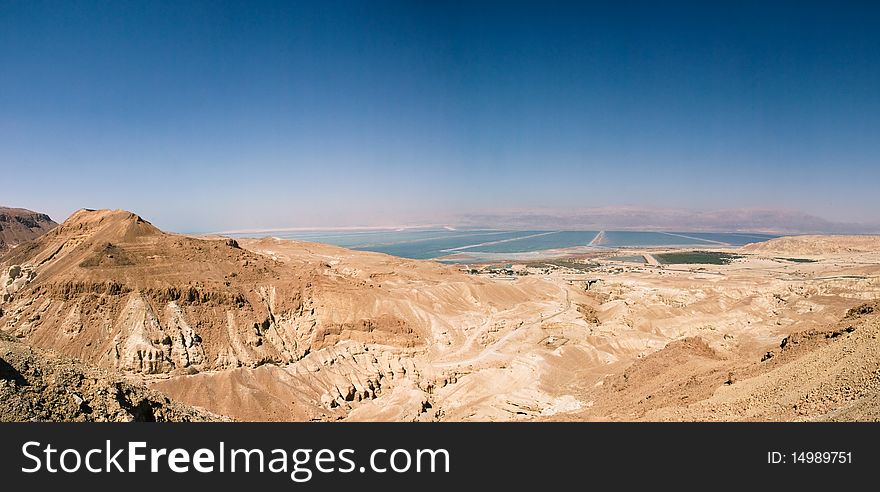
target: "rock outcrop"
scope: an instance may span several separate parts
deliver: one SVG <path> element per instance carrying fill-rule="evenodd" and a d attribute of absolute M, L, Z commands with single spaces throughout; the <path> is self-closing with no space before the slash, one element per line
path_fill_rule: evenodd
<path fill-rule="evenodd" d="M 48 215 L 19 208 L 0 207 L 0 257 L 11 249 L 21 244 L 32 240 L 57 226 L 57 225 Z"/>
<path fill-rule="evenodd" d="M 173 402 L 167 397 L 136 382 L 129 381 L 120 374 L 87 366 L 78 361 L 31 347 L 0 332 L 0 421 L 95 421 L 99 422 L 164 421 L 212 421 L 224 419 L 209 412 Z"/>

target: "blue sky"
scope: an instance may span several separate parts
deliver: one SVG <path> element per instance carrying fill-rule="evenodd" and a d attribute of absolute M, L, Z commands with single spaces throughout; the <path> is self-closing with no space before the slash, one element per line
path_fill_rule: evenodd
<path fill-rule="evenodd" d="M 178 231 L 297 226 L 373 225 L 430 222 L 457 214 L 500 208 L 569 208 L 615 206 L 694 209 L 763 208 L 798 210 L 836 221 L 875 222 L 880 208 L 880 6 L 872 2 L 485 2 L 0 2 L 0 204 L 38 209 L 60 220 L 77 208 L 123 208 L 137 212 L 159 226 Z"/>

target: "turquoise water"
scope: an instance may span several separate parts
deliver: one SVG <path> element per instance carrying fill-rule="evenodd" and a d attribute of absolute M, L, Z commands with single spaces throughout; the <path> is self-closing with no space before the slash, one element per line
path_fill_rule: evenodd
<path fill-rule="evenodd" d="M 430 235 L 426 234 L 424 238 L 399 241 L 390 240 L 382 243 L 364 244 L 352 247 L 353 249 L 378 252 L 409 258 L 426 259 L 441 257 L 461 251 L 484 251 L 484 248 L 491 248 L 493 244 L 505 244 L 504 241 L 513 241 L 536 234 L 536 231 L 480 231 L 476 232 L 446 231 L 445 233 Z"/>
<path fill-rule="evenodd" d="M 630 231 L 606 231 L 600 246 L 607 247 L 637 247 L 660 246 L 741 246 L 749 243 L 765 241 L 778 236 L 763 234 L 741 233 L 704 233 L 682 232 L 652 232 Z"/>
<path fill-rule="evenodd" d="M 756 233 L 691 233 L 681 232 L 676 234 L 685 235 L 706 240 L 721 242 L 731 246 L 740 246 L 751 243 L 765 241 L 778 236 Z"/>
<path fill-rule="evenodd" d="M 696 236 L 686 237 L 664 233 L 656 232 L 622 231 L 605 231 L 604 240 L 599 244 L 604 247 L 627 247 L 650 246 L 704 245 L 714 244 L 701 239 L 697 239 Z"/>
<path fill-rule="evenodd" d="M 331 244 L 358 250 L 380 252 L 397 256 L 416 259 L 433 259 L 456 254 L 466 254 L 474 256 L 485 253 L 495 256 L 506 254 L 517 254 L 554 249 L 587 246 L 597 237 L 599 231 L 558 231 L 536 230 L 530 231 L 488 230 L 403 229 L 398 230 L 296 231 L 268 231 L 257 234 L 236 234 L 232 237 L 263 237 L 268 236 Z M 601 242 L 592 246 L 601 248 L 650 247 L 658 246 L 730 247 L 771 239 L 777 236 L 755 233 L 700 233 L 676 232 L 604 231 Z"/>
<path fill-rule="evenodd" d="M 473 248 L 463 249 L 464 252 L 474 251 L 496 253 L 518 253 L 579 246 L 587 246 L 597 235 L 599 231 L 564 231 L 546 232 L 534 231 L 527 237 Z"/>

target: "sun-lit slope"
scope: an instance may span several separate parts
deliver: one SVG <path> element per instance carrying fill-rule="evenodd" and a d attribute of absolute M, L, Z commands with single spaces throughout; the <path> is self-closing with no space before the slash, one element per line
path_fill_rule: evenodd
<path fill-rule="evenodd" d="M 118 422 L 141 421 L 208 421 L 225 419 L 207 412 L 170 401 L 166 396 L 146 388 L 142 383 L 128 379 L 118 373 L 93 367 L 76 360 L 31 347 L 24 343 L 0 332 L 0 421 L 85 421 Z"/>
<path fill-rule="evenodd" d="M 470 278 L 450 268 L 427 262 L 411 262 L 383 255 L 355 252 L 318 244 L 278 242 L 283 258 L 267 250 L 249 251 L 231 239 L 208 240 L 164 233 L 139 217 L 126 211 L 79 211 L 55 231 L 9 255 L 5 263 L 3 330 L 28 338 L 31 343 L 135 372 L 162 373 L 185 368 L 204 370 L 296 361 L 307 353 L 345 341 L 386 344 L 403 348 L 438 346 L 456 339 L 457 324 L 479 319 L 479 310 L 518 304 L 536 297 L 535 293 L 517 287 L 490 285 Z"/>
<path fill-rule="evenodd" d="M 439 354 L 463 340 L 463 329 L 485 323 L 487 313 L 516 309 L 523 304 L 560 301 L 560 292 L 542 280 L 528 279 L 518 282 L 501 282 L 464 274 L 458 268 L 428 261 L 410 260 L 377 253 L 362 252 L 329 245 L 267 238 L 257 240 L 249 239 L 241 240 L 242 247 L 294 266 L 317 262 L 325 267 L 325 275 L 336 281 L 332 289 L 324 289 L 319 304 L 332 322 L 341 325 L 361 319 L 395 318 L 404 321 L 409 326 L 420 326 L 431 341 L 428 349 Z"/>
<path fill-rule="evenodd" d="M 746 252 L 758 253 L 818 255 L 867 252 L 880 252 L 880 236 L 874 235 L 829 236 L 824 235 L 804 235 L 800 236 L 789 236 L 777 238 L 765 242 L 753 243 L 745 246 L 741 249 Z"/>
<path fill-rule="evenodd" d="M 201 240 L 163 233 L 138 216 L 124 211 L 80 211 L 50 233 L 16 250 L 5 258 L 2 274 L 4 278 L 3 330 L 27 339 L 29 343 L 79 357 L 90 362 L 140 373 L 161 373 L 183 368 L 206 369 L 254 364 L 269 360 L 283 361 L 298 358 L 307 347 L 299 345 L 303 340 L 275 327 L 289 320 L 274 318 L 272 308 L 291 316 L 294 323 L 302 320 L 309 277 L 319 275 L 315 270 L 302 270 L 287 276 L 285 283 L 272 287 L 286 291 L 277 305 L 270 301 L 273 292 L 264 280 L 280 277 L 277 261 L 238 248 L 234 242 Z"/>
<path fill-rule="evenodd" d="M 505 356 L 496 356 L 494 350 L 519 352 L 517 343 L 500 343 L 503 336 L 542 337 L 540 327 L 522 325 L 521 321 L 539 319 L 542 312 L 574 311 L 560 288 L 547 281 L 531 278 L 516 282 L 492 280 L 463 274 L 456 268 L 432 262 L 402 259 L 382 254 L 354 251 L 328 245 L 268 238 L 239 240 L 241 246 L 298 268 L 311 263 L 324 264 L 326 277 L 334 280 L 333 288 L 322 289 L 313 304 L 318 312 L 325 313 L 331 325 L 342 328 L 326 335 L 307 356 L 286 366 L 267 365 L 255 369 L 214 372 L 154 382 L 155 387 L 179 399 L 213 409 L 224 409 L 234 418 L 275 420 L 316 418 L 329 419 L 339 418 L 405 420 L 438 418 L 433 395 L 454 382 L 461 373 L 472 373 L 504 363 Z M 354 320 L 371 320 L 368 324 L 390 319 L 398 320 L 399 326 L 418 327 L 427 343 L 418 346 L 368 340 L 348 328 Z M 535 387 L 541 374 L 537 373 L 510 381 L 511 390 Z M 486 399 L 486 394 L 466 394 L 450 400 Z M 548 403 L 554 399 L 534 389 Z M 494 392 L 503 395 L 502 386 L 495 386 Z M 217 392 L 207 389 L 216 387 L 229 389 Z M 230 391 L 244 386 L 248 391 Z"/>

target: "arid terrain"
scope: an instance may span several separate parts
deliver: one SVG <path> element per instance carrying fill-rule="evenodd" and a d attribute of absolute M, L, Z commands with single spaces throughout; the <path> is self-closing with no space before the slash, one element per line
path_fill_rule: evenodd
<path fill-rule="evenodd" d="M 401 258 L 300 241 L 187 236 L 165 233 L 131 212 L 80 210 L 55 229 L 0 256 L 0 328 L 7 338 L 0 346 L 4 420 L 45 419 L 86 420 L 79 406 L 107 408 L 97 388 L 66 396 L 66 410 L 49 412 L 21 402 L 43 398 L 33 388 L 46 386 L 47 371 L 29 372 L 30 365 L 75 366 L 96 388 L 124 381 L 147 399 L 163 419 L 314 420 L 877 420 L 880 383 L 880 239 L 869 236 L 786 237 L 725 251 L 736 257 L 727 264 L 661 264 L 654 258 L 664 250 L 629 250 L 625 255 L 644 255 L 645 263 L 618 261 L 614 251 L 577 255 L 563 261 L 523 263 L 503 272 Z M 128 403 L 110 412 L 106 420 L 131 420 Z"/>
<path fill-rule="evenodd" d="M 47 215 L 20 208 L 0 207 L 0 256 L 19 244 L 35 239 L 58 225 Z"/>
<path fill-rule="evenodd" d="M 116 372 L 89 366 L 79 361 L 31 347 L 0 331 L 0 421 L 91 421 L 95 422 L 168 421 L 187 422 L 228 420 L 218 416 L 170 401 L 168 397 L 147 388 L 141 383 L 128 380 Z"/>

